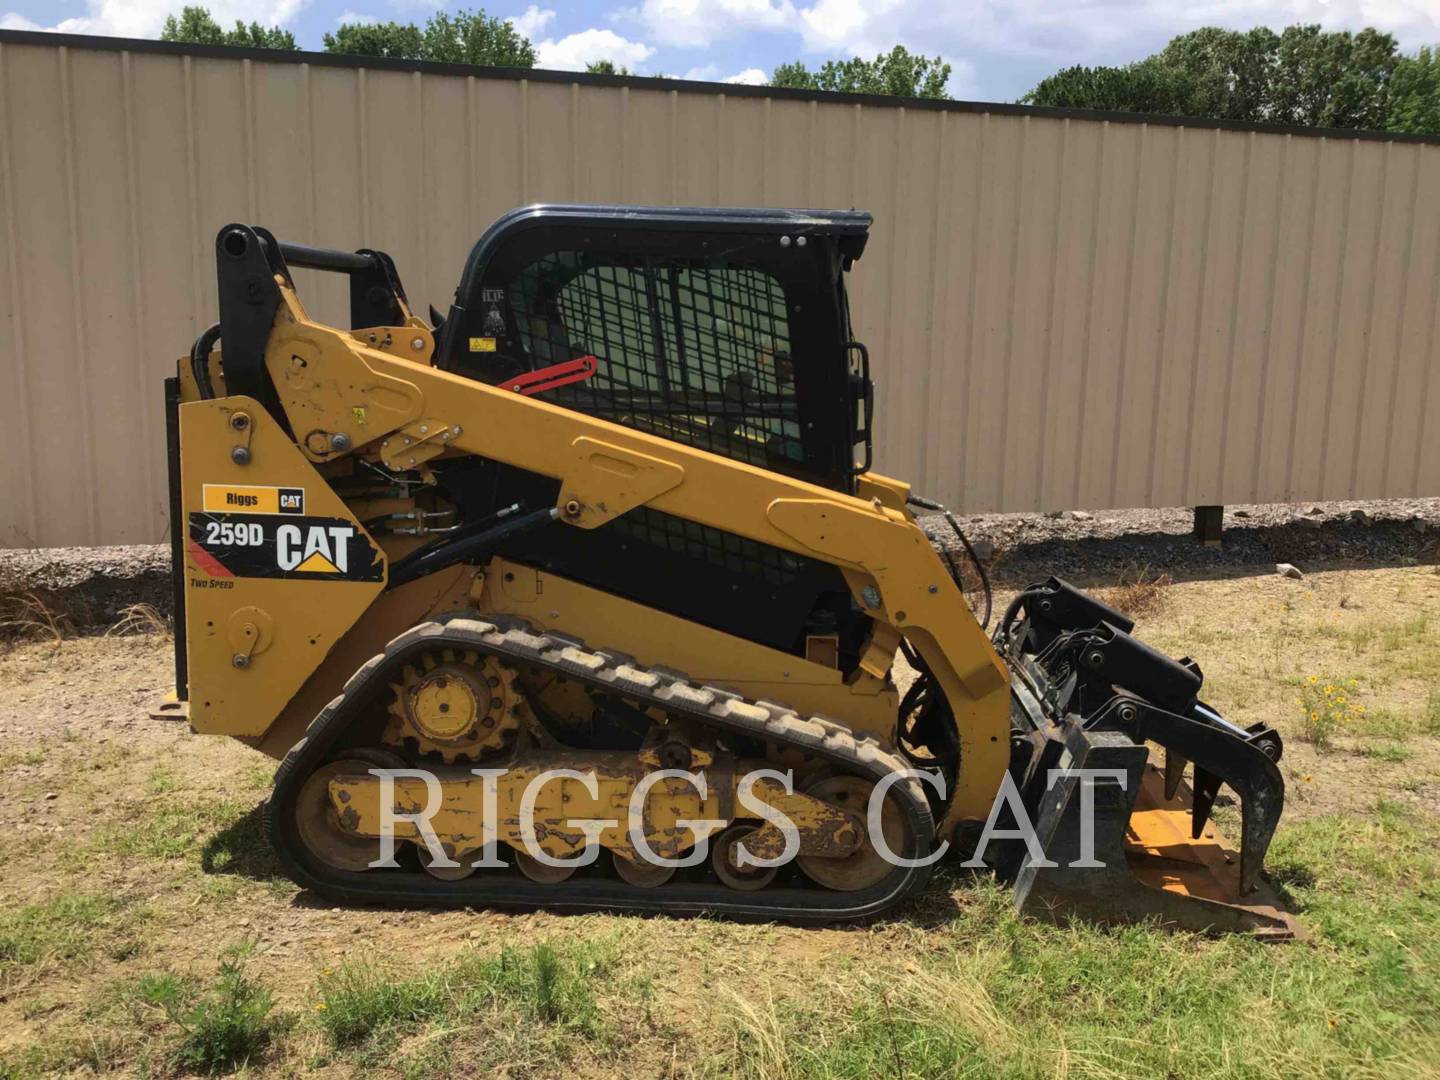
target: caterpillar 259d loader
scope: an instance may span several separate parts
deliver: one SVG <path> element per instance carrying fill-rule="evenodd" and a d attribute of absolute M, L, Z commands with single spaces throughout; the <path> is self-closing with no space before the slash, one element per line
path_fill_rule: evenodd
<path fill-rule="evenodd" d="M 989 636 L 968 606 L 951 556 L 933 547 L 911 508 L 941 509 L 870 469 L 873 393 L 866 348 L 852 337 L 843 275 L 862 254 L 871 220 L 866 213 L 548 205 L 516 210 L 497 221 L 473 247 L 448 314 L 415 315 L 388 255 L 285 244 L 260 227 L 229 224 L 216 237 L 220 321 L 197 340 L 168 386 L 179 696 L 196 731 L 234 736 L 281 760 L 267 814 L 273 846 L 297 883 L 341 902 L 604 909 L 831 923 L 874 916 L 917 894 L 942 846 L 970 853 L 988 831 L 984 855 L 1032 911 L 1286 935 L 1291 925 L 1258 878 L 1284 800 L 1276 733 L 1234 725 L 1200 702 L 1201 670 L 1136 641 L 1129 619 L 1055 578 L 1022 590 Z M 301 306 L 291 267 L 348 275 L 351 329 L 319 324 Z M 1238 851 L 1217 836 L 1209 815 L 1222 783 L 1238 796 L 1243 820 Z"/>

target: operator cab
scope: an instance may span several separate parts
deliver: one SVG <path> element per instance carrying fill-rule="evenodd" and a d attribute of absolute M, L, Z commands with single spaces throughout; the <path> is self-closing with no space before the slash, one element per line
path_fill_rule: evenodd
<path fill-rule="evenodd" d="M 539 205 L 516 210 L 499 219 L 474 246 L 438 338 L 436 365 L 492 384 L 552 374 L 554 386 L 537 394 L 546 401 L 847 493 L 870 462 L 871 391 L 864 348 L 852 341 L 843 274 L 864 249 L 872 216 L 863 212 Z"/>

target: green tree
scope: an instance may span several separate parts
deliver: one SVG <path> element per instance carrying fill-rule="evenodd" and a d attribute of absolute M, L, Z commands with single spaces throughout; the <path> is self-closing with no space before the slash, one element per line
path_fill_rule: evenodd
<path fill-rule="evenodd" d="M 586 72 L 593 74 L 616 75 L 627 76 L 633 74 L 626 66 L 622 65 L 617 66 L 612 60 L 606 59 L 586 63 Z"/>
<path fill-rule="evenodd" d="M 298 49 L 292 33 L 277 27 L 263 27 L 257 22 L 245 23 L 237 21 L 233 30 L 224 31 L 204 6 L 185 6 L 178 15 L 168 15 L 161 31 L 161 40 L 202 44 L 290 50 Z"/>
<path fill-rule="evenodd" d="M 873 61 L 856 58 L 826 61 L 817 71 L 812 72 L 800 61 L 777 66 L 772 73 L 769 85 L 801 89 L 939 99 L 947 98 L 946 87 L 952 68 L 938 56 L 931 58 L 910 53 L 904 46 L 896 45 L 890 52 L 877 55 Z"/>
<path fill-rule="evenodd" d="M 1422 47 L 1414 57 L 1402 57 L 1396 66 L 1390 81 L 1390 110 L 1387 125 L 1389 131 L 1431 134 L 1440 134 L 1440 49 Z"/>
<path fill-rule="evenodd" d="M 1036 104 L 1094 108 L 1342 128 L 1385 128 L 1390 112 L 1390 84 L 1400 60 L 1393 37 L 1368 28 L 1357 33 L 1324 31 L 1317 25 L 1295 25 L 1277 35 L 1264 27 L 1241 33 L 1208 27 L 1176 37 L 1158 54 L 1122 68 L 1069 68 L 1045 79 L 1022 100 Z"/>
<path fill-rule="evenodd" d="M 1278 122 L 1322 127 L 1384 129 L 1388 116 L 1388 83 L 1399 60 L 1395 38 L 1369 28 L 1354 34 L 1347 32 L 1323 32 L 1318 25 L 1290 26 L 1281 34 L 1276 54 L 1276 68 L 1270 92 L 1268 119 Z"/>
<path fill-rule="evenodd" d="M 369 24 L 341 24 L 334 34 L 326 33 L 323 39 L 325 52 L 350 55 L 408 59 L 421 59 L 424 53 L 424 40 L 422 31 L 416 25 L 388 22 Z"/>
<path fill-rule="evenodd" d="M 1280 37 L 1264 26 L 1244 33 L 1208 27 L 1175 37 L 1155 59 L 1167 71 L 1183 76 L 1186 86 L 1184 108 L 1194 114 L 1215 118 L 1254 121 L 1263 119 L 1275 63 L 1275 55 Z"/>
<path fill-rule="evenodd" d="M 473 13 L 462 11 L 452 16 L 442 11 L 431 16 L 423 29 L 411 24 L 388 23 L 363 25 L 343 23 L 335 33 L 323 37 L 326 52 L 503 67 L 532 68 L 537 58 L 533 45 L 509 23 L 479 10 Z"/>
<path fill-rule="evenodd" d="M 1190 105 L 1195 95 L 1193 80 L 1186 74 L 1152 59 L 1122 67 L 1070 67 L 1046 78 L 1021 100 L 1027 104 L 1064 108 L 1079 108 L 1118 112 L 1133 112 L 1157 115 L 1192 115 Z"/>

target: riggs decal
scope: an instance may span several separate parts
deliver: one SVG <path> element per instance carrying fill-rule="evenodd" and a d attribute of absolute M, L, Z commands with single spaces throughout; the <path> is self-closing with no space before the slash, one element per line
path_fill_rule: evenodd
<path fill-rule="evenodd" d="M 191 567 L 209 578 L 298 578 L 326 581 L 382 581 L 384 576 L 384 557 L 357 526 L 347 519 L 296 516 L 273 516 L 269 513 L 222 513 L 204 512 L 190 514 L 188 551 Z M 276 503 L 280 515 L 292 514 L 284 508 L 284 489 L 280 489 Z"/>
<path fill-rule="evenodd" d="M 220 484 L 204 484 L 202 488 L 202 504 L 205 511 L 218 514 L 240 512 L 264 514 L 304 515 L 304 489 L 296 487 L 251 486 Z"/>

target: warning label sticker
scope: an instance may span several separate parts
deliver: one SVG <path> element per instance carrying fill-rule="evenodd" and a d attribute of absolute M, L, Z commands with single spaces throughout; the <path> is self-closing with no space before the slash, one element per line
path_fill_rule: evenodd
<path fill-rule="evenodd" d="M 213 513 L 247 512 L 257 514 L 273 514 L 304 515 L 304 489 L 297 487 L 247 486 L 204 484 L 202 491 L 202 506 L 205 511 Z"/>
<path fill-rule="evenodd" d="M 263 512 L 251 513 L 194 513 L 190 514 L 188 548 L 192 564 L 211 578 L 304 578 L 314 580 L 375 582 L 383 580 L 383 557 L 356 524 L 343 518 L 297 517 L 288 520 Z"/>

